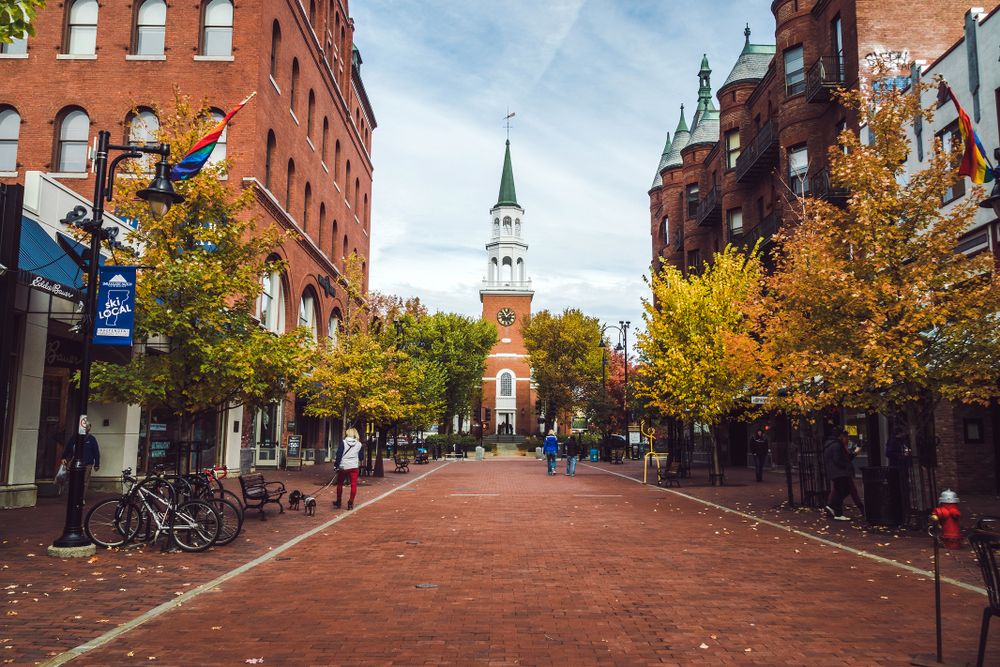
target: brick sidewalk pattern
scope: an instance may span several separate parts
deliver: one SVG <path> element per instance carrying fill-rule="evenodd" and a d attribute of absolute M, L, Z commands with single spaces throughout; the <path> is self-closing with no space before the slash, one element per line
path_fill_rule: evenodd
<path fill-rule="evenodd" d="M 635 472 L 636 466 L 579 466 L 577 477 L 545 476 L 544 463 L 522 459 L 440 464 L 374 480 L 360 492 L 360 506 L 340 521 L 256 567 L 77 658 L 72 665 L 148 664 L 173 665 L 659 665 L 663 664 L 854 665 L 906 665 L 912 654 L 934 651 L 933 586 L 927 579 L 607 472 Z M 12 616 L 0 617 L 0 659 L 23 665 L 40 662 L 98 636 L 186 590 L 209 581 L 337 515 L 326 497 L 314 518 L 291 512 L 260 523 L 249 515 L 245 540 L 205 554 L 161 554 L 153 550 L 100 552 L 95 563 L 52 560 L 42 554 L 53 532 L 38 533 L 39 522 L 6 521 L 9 514 L 52 513 L 57 506 L 3 513 L 5 540 L 0 551 Z M 944 586 L 945 657 L 954 660 L 973 661 L 984 596 L 952 586 Z M 288 483 L 321 482 L 330 469 L 319 466 Z M 1000 630 L 989 643 L 990 665 L 1000 659 Z M 377 501 L 371 499 L 395 487 L 399 490 Z"/>

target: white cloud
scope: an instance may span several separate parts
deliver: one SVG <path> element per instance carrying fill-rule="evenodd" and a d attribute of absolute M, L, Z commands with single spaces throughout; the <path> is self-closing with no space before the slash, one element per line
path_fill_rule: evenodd
<path fill-rule="evenodd" d="M 371 282 L 374 289 L 420 298 L 432 308 L 477 315 L 482 311 L 477 292 L 487 264 L 484 247 L 489 235 L 489 209 L 496 201 L 503 155 L 503 117 L 508 107 L 517 113 L 510 136 L 518 201 L 526 209 L 525 234 L 530 245 L 527 268 L 535 289 L 534 309 L 577 307 L 606 321 L 641 321 L 641 298 L 648 292 L 641 278 L 648 270 L 651 250 L 647 191 L 667 132 L 675 128 L 680 103 L 693 109 L 701 54 L 708 51 L 716 88 L 726 77 L 743 45 L 743 22 L 755 28 L 754 42 L 773 43 L 773 22 L 767 0 L 692 3 L 561 0 L 546 1 L 371 0 L 353 3 L 357 43 L 364 56 L 363 75 L 379 124 L 374 136 L 374 164 Z"/>

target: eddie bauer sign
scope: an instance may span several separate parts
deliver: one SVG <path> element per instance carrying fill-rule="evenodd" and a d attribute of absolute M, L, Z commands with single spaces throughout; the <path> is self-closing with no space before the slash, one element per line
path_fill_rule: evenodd
<path fill-rule="evenodd" d="M 99 270 L 97 304 L 97 310 L 93 338 L 94 344 L 131 346 L 134 321 L 136 266 L 101 266 Z"/>

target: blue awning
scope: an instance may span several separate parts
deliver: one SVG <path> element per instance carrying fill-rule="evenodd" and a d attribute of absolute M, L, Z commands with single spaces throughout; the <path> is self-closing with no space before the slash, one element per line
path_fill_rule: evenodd
<path fill-rule="evenodd" d="M 20 270 L 22 282 L 61 297 L 75 300 L 83 298 L 83 277 L 82 272 L 75 262 L 61 249 L 56 241 L 35 221 L 22 216 L 18 266 Z M 82 252 L 84 246 L 66 236 Z"/>

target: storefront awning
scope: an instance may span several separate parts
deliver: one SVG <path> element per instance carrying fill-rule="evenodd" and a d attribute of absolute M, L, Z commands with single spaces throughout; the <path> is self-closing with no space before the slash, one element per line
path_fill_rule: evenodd
<path fill-rule="evenodd" d="M 39 223 L 26 217 L 22 217 L 18 264 L 20 281 L 28 286 L 70 300 L 83 301 L 83 276 L 81 270 L 74 261 L 42 227 Z M 84 246 L 69 237 L 64 237 L 82 253 Z"/>

